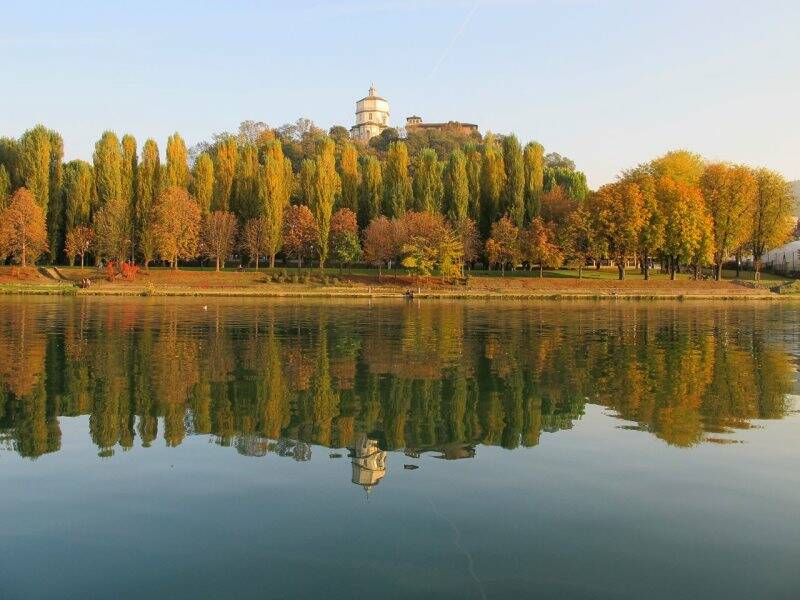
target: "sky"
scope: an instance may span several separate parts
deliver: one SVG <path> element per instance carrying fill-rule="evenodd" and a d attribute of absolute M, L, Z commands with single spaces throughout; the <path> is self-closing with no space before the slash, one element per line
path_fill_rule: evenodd
<path fill-rule="evenodd" d="M 28 2 L 4 2 L 0 32 L 0 135 L 16 136 L 39 122 L 63 133 L 66 158 L 91 159 L 94 143 L 105 129 L 134 134 L 140 143 L 152 136 L 163 150 L 167 136 L 178 130 L 190 146 L 223 131 L 235 131 L 242 120 L 253 119 L 277 126 L 306 116 L 322 127 L 353 124 L 355 101 L 365 95 L 372 81 L 390 104 L 391 124 L 399 126 L 413 113 L 428 121 L 458 120 L 478 123 L 482 131 L 515 132 L 523 143 L 537 139 L 546 149 L 572 158 L 594 188 L 614 179 L 620 171 L 676 148 L 686 148 L 710 158 L 773 168 L 789 179 L 800 179 L 800 5 L 799 1 L 497 0 L 295 0 L 291 2 L 114 1 Z"/>

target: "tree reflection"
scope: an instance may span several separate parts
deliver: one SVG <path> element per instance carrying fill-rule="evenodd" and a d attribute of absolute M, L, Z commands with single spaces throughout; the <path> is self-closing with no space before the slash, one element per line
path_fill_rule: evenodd
<path fill-rule="evenodd" d="M 59 417 L 88 417 L 88 432 L 102 457 L 138 444 L 147 448 L 161 436 L 166 445 L 179 446 L 188 435 L 205 435 L 250 457 L 270 453 L 307 461 L 314 445 L 353 449 L 372 440 L 381 451 L 403 449 L 410 455 L 433 451 L 443 458 L 470 458 L 478 444 L 515 448 L 537 446 L 543 433 L 571 428 L 588 403 L 598 404 L 669 444 L 685 447 L 750 427 L 753 420 L 784 418 L 794 377 L 789 345 L 797 317 L 779 307 L 640 305 L 499 304 L 419 303 L 380 306 L 307 304 L 294 305 L 221 303 L 204 312 L 182 302 L 86 300 L 60 303 L 15 302 L 0 314 L 0 440 L 23 456 L 34 458 L 60 449 Z M 785 321 L 793 328 L 776 330 L 764 324 Z"/>

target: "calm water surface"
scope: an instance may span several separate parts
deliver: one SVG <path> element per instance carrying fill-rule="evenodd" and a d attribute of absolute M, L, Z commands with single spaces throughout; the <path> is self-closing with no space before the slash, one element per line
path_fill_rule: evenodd
<path fill-rule="evenodd" d="M 800 591 L 800 421 L 797 411 L 800 305 L 757 303 L 509 303 L 260 301 L 197 299 L 59 299 L 0 298 L 0 594 L 4 598 L 367 598 L 798 598 Z"/>

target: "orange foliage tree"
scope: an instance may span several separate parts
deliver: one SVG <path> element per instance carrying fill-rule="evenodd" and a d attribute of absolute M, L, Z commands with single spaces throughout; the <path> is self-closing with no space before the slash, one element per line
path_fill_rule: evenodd
<path fill-rule="evenodd" d="M 237 229 L 236 218 L 233 213 L 226 211 L 213 211 L 204 220 L 202 230 L 202 240 L 203 254 L 209 258 L 215 259 L 215 270 L 220 271 L 220 261 L 224 263 L 225 257 L 233 250 Z"/>
<path fill-rule="evenodd" d="M 309 208 L 304 205 L 292 205 L 286 210 L 284 222 L 283 239 L 283 249 L 287 255 L 295 257 L 298 261 L 298 265 L 302 268 L 302 260 L 313 255 L 317 234 L 314 216 Z"/>
<path fill-rule="evenodd" d="M 83 269 L 85 254 L 91 249 L 94 237 L 94 232 L 91 227 L 84 225 L 79 225 L 68 232 L 66 237 L 65 250 L 70 262 L 70 266 L 74 264 L 76 256 L 80 256 L 80 265 Z"/>
<path fill-rule="evenodd" d="M 26 267 L 29 260 L 35 262 L 38 257 L 48 249 L 47 235 L 44 212 L 32 195 L 26 188 L 20 188 L 11 197 L 9 205 L 0 214 L 0 254 L 4 257 L 10 255 L 20 263 L 22 267 Z"/>
<path fill-rule="evenodd" d="M 379 271 L 379 278 L 381 275 L 381 268 L 384 263 L 390 268 L 392 262 L 396 257 L 398 253 L 398 247 L 395 224 L 384 216 L 379 216 L 371 221 L 365 229 L 363 233 L 363 239 L 364 257 L 365 261 L 378 267 Z"/>
<path fill-rule="evenodd" d="M 173 186 L 166 189 L 159 199 L 156 207 L 154 232 L 157 250 L 161 259 L 169 261 L 173 269 L 178 269 L 178 259 L 190 259 L 197 255 L 201 217 L 200 207 L 183 187 Z"/>
<path fill-rule="evenodd" d="M 512 269 L 520 259 L 519 236 L 519 230 L 509 218 L 504 216 L 499 220 L 492 224 L 490 236 L 485 245 L 488 261 L 490 265 L 494 264 L 499 266 L 503 275 L 504 273 L 506 264 L 511 264 Z"/>

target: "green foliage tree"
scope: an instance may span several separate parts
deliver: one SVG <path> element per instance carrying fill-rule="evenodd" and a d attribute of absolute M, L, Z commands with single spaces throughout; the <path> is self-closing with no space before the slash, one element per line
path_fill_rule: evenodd
<path fill-rule="evenodd" d="M 479 222 L 481 218 L 481 178 L 482 158 L 481 151 L 473 144 L 465 146 L 466 168 L 469 197 L 469 216 L 474 222 Z"/>
<path fill-rule="evenodd" d="M 176 132 L 168 138 L 166 149 L 166 176 L 165 185 L 168 187 L 176 186 L 188 189 L 190 176 L 188 162 L 188 152 L 185 142 L 179 134 Z"/>
<path fill-rule="evenodd" d="M 383 182 L 382 167 L 380 161 L 374 156 L 369 155 L 363 158 L 362 163 L 362 174 L 359 209 L 358 214 L 359 220 L 359 224 L 362 228 L 371 222 L 381 214 L 381 206 L 383 195 Z"/>
<path fill-rule="evenodd" d="M 281 238 L 284 225 L 285 212 L 291 197 L 293 181 L 291 162 L 284 155 L 281 140 L 274 140 L 267 145 L 265 152 L 265 162 L 262 172 L 262 179 L 260 187 L 261 201 L 263 209 L 263 214 L 267 221 L 266 251 L 270 258 L 270 267 L 275 268 L 275 257 L 281 246 Z"/>
<path fill-rule="evenodd" d="M 213 151 L 215 183 L 212 210 L 221 210 L 226 211 L 230 209 L 232 192 L 238 161 L 238 146 L 235 136 L 226 136 L 218 141 Z"/>
<path fill-rule="evenodd" d="M 313 158 L 307 158 L 302 161 L 298 177 L 298 190 L 300 202 L 308 206 L 313 205 L 314 199 L 314 188 L 313 184 L 316 165 Z"/>
<path fill-rule="evenodd" d="M 458 224 L 469 217 L 469 186 L 466 166 L 467 164 L 465 154 L 458 148 L 451 153 L 444 175 L 444 185 L 445 207 L 446 214 L 451 223 Z"/>
<path fill-rule="evenodd" d="M 523 160 L 525 183 L 524 195 L 525 203 L 525 212 L 526 222 L 530 222 L 535 218 L 540 215 L 541 201 L 541 196 L 543 192 L 544 180 L 544 149 L 542 145 L 537 142 L 534 141 L 527 143 L 524 149 Z"/>
<path fill-rule="evenodd" d="M 414 202 L 416 211 L 438 212 L 441 210 L 444 191 L 442 177 L 443 166 L 434 150 L 427 148 L 422 151 L 416 160 L 415 171 L 413 181 Z"/>
<path fill-rule="evenodd" d="M 517 227 L 523 227 L 525 215 L 525 177 L 522 147 L 514 134 L 504 137 L 502 142 L 504 171 L 505 176 L 502 197 L 502 212 L 508 215 Z"/>
<path fill-rule="evenodd" d="M 342 190 L 340 178 L 336 170 L 335 151 L 335 144 L 330 138 L 326 137 L 320 141 L 316 157 L 313 181 L 313 202 L 312 207 L 316 225 L 317 241 L 317 246 L 320 262 L 320 269 L 324 269 L 324 264 L 329 252 L 329 239 L 332 213 L 334 205 Z"/>
<path fill-rule="evenodd" d="M 342 208 L 347 208 L 354 212 L 358 211 L 359 205 L 359 195 L 361 183 L 361 175 L 358 157 L 358 153 L 355 146 L 351 143 L 347 142 L 342 145 L 339 163 L 339 170 L 342 188 L 340 204 Z"/>
<path fill-rule="evenodd" d="M 95 185 L 95 198 L 99 209 L 111 203 L 116 202 L 122 198 L 122 156 L 120 143 L 115 133 L 107 130 L 102 135 L 100 139 L 96 144 L 93 157 Z"/>
<path fill-rule="evenodd" d="M 151 139 L 146 140 L 142 149 L 141 161 L 137 169 L 137 186 L 135 214 L 135 237 L 138 251 L 146 268 L 153 259 L 156 251 L 153 232 L 154 218 L 154 209 L 163 187 L 162 172 L 159 152 L 156 142 Z"/>
<path fill-rule="evenodd" d="M 203 216 L 207 215 L 211 212 L 211 208 L 213 200 L 215 183 L 214 178 L 214 164 L 212 158 L 207 152 L 203 152 L 196 159 L 193 167 L 192 186 L 191 185 L 192 193 L 196 200 Z M 214 211 L 217 212 L 228 212 L 226 211 Z"/>
<path fill-rule="evenodd" d="M 73 160 L 66 164 L 64 170 L 64 194 L 66 215 L 65 226 L 67 233 L 78 226 L 89 225 L 94 191 L 93 171 L 90 164 L 81 160 Z"/>
<path fill-rule="evenodd" d="M 395 141 L 389 144 L 383 177 L 384 187 L 383 214 L 392 217 L 401 217 L 410 205 L 413 195 L 412 186 L 409 171 L 410 161 L 407 146 L 401 141 Z"/>
<path fill-rule="evenodd" d="M 258 148 L 253 144 L 246 144 L 241 148 L 234 183 L 231 205 L 231 209 L 242 222 L 260 215 L 259 191 L 258 186 L 260 167 L 258 157 Z"/>
<path fill-rule="evenodd" d="M 22 185 L 29 191 L 46 215 L 48 208 L 50 192 L 51 148 L 52 139 L 49 131 L 42 125 L 38 125 L 27 131 L 20 137 L 18 158 L 19 170 Z"/>
<path fill-rule="evenodd" d="M 502 152 L 494 136 L 488 133 L 484 141 L 481 171 L 481 228 L 483 235 L 488 235 L 492 224 L 500 217 L 500 199 L 505 186 L 505 171 Z"/>

